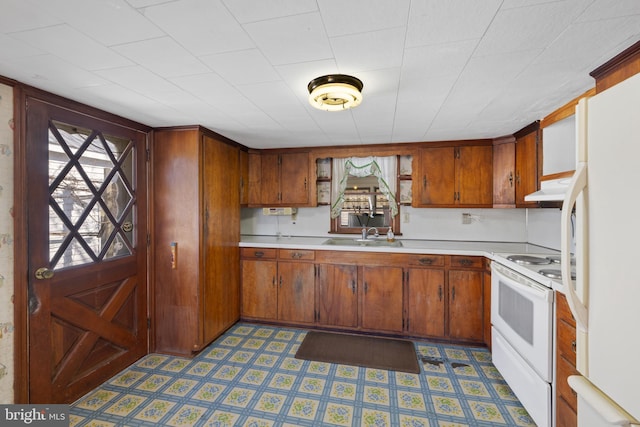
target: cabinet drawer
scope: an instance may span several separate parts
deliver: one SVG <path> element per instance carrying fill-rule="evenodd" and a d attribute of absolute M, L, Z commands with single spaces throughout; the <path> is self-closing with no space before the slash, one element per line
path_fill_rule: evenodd
<path fill-rule="evenodd" d="M 436 266 L 444 266 L 444 256 L 438 255 L 408 255 L 406 261 L 409 266 L 421 266 L 425 267 Z"/>
<path fill-rule="evenodd" d="M 450 264 L 452 267 L 475 268 L 482 268 L 484 259 L 483 257 L 461 256 L 450 256 Z"/>
<path fill-rule="evenodd" d="M 575 413 L 577 410 L 577 395 L 568 384 L 567 378 L 572 375 L 580 375 L 572 364 L 563 357 L 557 357 L 557 375 L 556 379 L 557 395 L 565 400 L 573 410 Z"/>
<path fill-rule="evenodd" d="M 289 260 L 309 260 L 313 261 L 315 258 L 315 251 L 311 250 L 289 249 L 279 249 L 279 258 Z"/>
<path fill-rule="evenodd" d="M 569 362 L 575 366 L 576 362 L 576 349 L 575 345 L 576 335 L 576 329 L 570 325 L 564 320 L 558 318 L 557 323 L 557 338 L 558 354 L 566 358 Z"/>
<path fill-rule="evenodd" d="M 244 259 L 276 259 L 277 249 L 273 248 L 241 248 L 241 257 Z"/>

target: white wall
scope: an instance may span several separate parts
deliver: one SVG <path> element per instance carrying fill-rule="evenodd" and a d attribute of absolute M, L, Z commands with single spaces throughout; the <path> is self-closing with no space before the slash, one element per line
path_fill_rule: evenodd
<path fill-rule="evenodd" d="M 526 211 L 521 209 L 416 209 L 402 205 L 401 210 L 402 222 L 401 226 L 402 238 L 413 239 L 442 240 L 526 242 L 527 238 L 526 229 Z M 286 216 L 264 216 L 261 209 L 242 209 L 241 233 L 251 235 L 276 235 L 280 233 L 285 236 L 309 236 L 322 237 L 327 236 L 330 228 L 329 206 L 322 206 L 315 208 L 299 208 L 296 217 Z M 472 213 L 472 224 L 462 224 L 462 213 Z M 403 222 L 407 213 L 409 217 L 409 222 Z"/>
<path fill-rule="evenodd" d="M 546 208 L 542 209 L 529 209 L 527 221 L 527 242 L 553 249 L 560 250 L 561 221 L 561 211 L 557 208 Z"/>
<path fill-rule="evenodd" d="M 14 315 L 12 299 L 14 291 L 14 278 L 13 271 L 14 249 L 13 218 L 12 214 L 13 204 L 13 147 L 13 89 L 0 83 L 0 404 L 13 403 L 13 388 L 14 366 L 13 360 L 14 346 Z"/>

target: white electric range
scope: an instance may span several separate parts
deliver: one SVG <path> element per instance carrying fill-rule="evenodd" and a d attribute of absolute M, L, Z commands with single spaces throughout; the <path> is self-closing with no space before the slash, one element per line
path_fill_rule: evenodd
<path fill-rule="evenodd" d="M 529 253 L 525 254 L 494 254 L 492 265 L 491 310 L 492 336 L 492 358 L 495 365 L 537 425 L 552 427 L 555 410 L 553 395 L 554 381 L 554 288 L 562 286 L 559 254 L 550 253 L 546 254 Z"/>

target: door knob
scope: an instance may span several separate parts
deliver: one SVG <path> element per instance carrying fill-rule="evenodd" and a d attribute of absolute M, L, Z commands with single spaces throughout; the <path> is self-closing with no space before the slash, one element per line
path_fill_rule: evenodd
<path fill-rule="evenodd" d="M 40 280 L 49 279 L 51 279 L 54 275 L 54 271 L 51 270 L 45 267 L 44 267 L 37 269 L 35 272 L 35 277 Z"/>

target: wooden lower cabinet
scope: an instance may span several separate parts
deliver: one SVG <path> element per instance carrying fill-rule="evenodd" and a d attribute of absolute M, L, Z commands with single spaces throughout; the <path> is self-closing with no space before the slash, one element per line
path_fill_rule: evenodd
<path fill-rule="evenodd" d="M 448 317 L 449 321 L 448 334 L 450 338 L 458 340 L 483 341 L 483 271 L 461 270 L 452 270 L 448 272 L 449 290 L 449 312 Z"/>
<path fill-rule="evenodd" d="M 242 260 L 242 316 L 257 319 L 277 319 L 277 281 L 278 280 L 277 263 L 275 260 L 270 261 L 256 260 Z"/>
<path fill-rule="evenodd" d="M 358 325 L 358 281 L 357 266 L 349 265 L 319 264 L 316 286 L 317 292 L 317 323 L 321 326 L 329 326 L 345 328 L 356 328 Z"/>
<path fill-rule="evenodd" d="M 576 366 L 576 325 L 567 302 L 566 298 L 563 294 L 556 292 L 556 397 L 556 427 L 575 427 L 577 424 L 577 394 L 570 387 L 567 382 L 567 378 L 572 375 L 579 375 Z"/>
<path fill-rule="evenodd" d="M 405 328 L 410 335 L 432 337 L 445 337 L 445 269 L 409 268 L 407 273 L 406 300 L 406 311 L 407 319 Z"/>
<path fill-rule="evenodd" d="M 314 324 L 315 296 L 315 290 L 314 285 L 315 273 L 314 264 L 294 262 L 278 261 L 278 275 L 279 273 L 278 286 L 277 309 L 278 314 L 277 319 L 288 323 L 305 324 Z"/>
<path fill-rule="evenodd" d="M 480 257 L 401 254 L 396 253 L 382 254 L 330 251 L 314 251 L 242 248 L 242 318 L 249 320 L 261 320 L 294 325 L 438 339 L 479 343 L 485 343 L 487 295 L 483 281 L 485 272 L 484 259 Z"/>
<path fill-rule="evenodd" d="M 361 327 L 366 330 L 394 333 L 401 333 L 403 329 L 403 269 L 399 267 L 371 266 L 363 266 L 363 284 L 361 300 Z"/>

